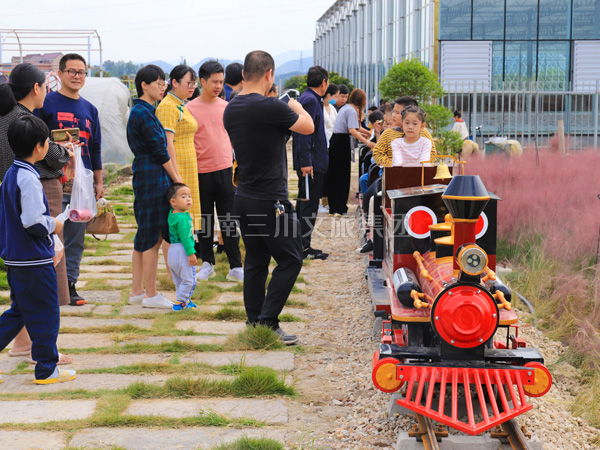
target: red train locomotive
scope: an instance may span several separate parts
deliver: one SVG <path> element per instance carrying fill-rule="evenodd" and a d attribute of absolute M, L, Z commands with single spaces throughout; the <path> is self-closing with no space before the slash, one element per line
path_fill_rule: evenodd
<path fill-rule="evenodd" d="M 392 393 L 406 385 L 406 392 L 397 402 L 400 406 L 471 435 L 478 434 L 528 411 L 533 407 L 525 398 L 545 395 L 551 387 L 552 379 L 541 354 L 518 337 L 517 317 L 511 306 L 511 291 L 495 276 L 496 258 L 496 225 L 498 197 L 488 192 L 479 176 L 455 176 L 448 185 L 440 184 L 425 185 L 424 179 L 434 183 L 432 168 L 385 168 L 382 206 L 374 231 L 375 249 L 367 271 L 375 305 L 375 315 L 383 318 L 380 347 L 373 357 L 372 381 L 380 391 Z M 423 171 L 423 182 L 417 182 Z"/>

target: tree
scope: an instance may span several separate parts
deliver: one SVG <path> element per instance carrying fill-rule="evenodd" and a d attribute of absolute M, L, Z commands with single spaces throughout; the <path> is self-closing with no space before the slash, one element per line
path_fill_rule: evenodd
<path fill-rule="evenodd" d="M 286 80 L 283 86 L 283 89 L 295 89 L 300 90 L 303 84 L 306 86 L 306 75 L 302 76 L 303 75 L 295 75 Z"/>
<path fill-rule="evenodd" d="M 103 65 L 103 70 L 109 72 L 112 76 L 119 77 L 119 78 L 123 76 L 135 75 L 140 68 L 143 67 L 143 64 L 135 64 L 131 61 L 126 62 L 124 61 L 115 61 L 107 60 Z"/>
<path fill-rule="evenodd" d="M 420 102 L 429 102 L 443 95 L 443 90 L 441 84 L 437 81 L 437 76 L 420 61 L 416 58 L 410 58 L 393 65 L 381 81 L 379 85 L 379 91 L 382 98 L 392 100 L 401 95 L 407 95 L 415 98 Z"/>
<path fill-rule="evenodd" d="M 333 72 L 329 72 L 329 82 L 338 85 L 343 84 L 347 86 L 348 87 L 350 92 L 355 89 L 355 87 L 352 83 L 352 81 L 348 78 L 340 76 L 337 72 L 331 71 Z"/>

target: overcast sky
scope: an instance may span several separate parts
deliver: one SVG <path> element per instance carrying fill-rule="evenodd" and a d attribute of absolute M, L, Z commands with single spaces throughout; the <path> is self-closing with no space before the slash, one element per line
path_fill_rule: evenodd
<path fill-rule="evenodd" d="M 60 2 L 48 0 L 0 0 L 0 29 L 24 28 L 29 29 L 96 29 L 100 33 L 103 50 L 103 60 L 148 61 L 161 59 L 168 61 L 185 57 L 189 63 L 194 63 L 205 57 L 216 57 L 226 59 L 243 59 L 247 52 L 257 49 L 263 49 L 274 55 L 291 50 L 302 50 L 311 49 L 315 33 L 315 21 L 333 4 L 335 0 L 212 0 L 79 0 L 75 2 Z M 2 60 L 6 61 L 17 54 L 4 51 Z"/>

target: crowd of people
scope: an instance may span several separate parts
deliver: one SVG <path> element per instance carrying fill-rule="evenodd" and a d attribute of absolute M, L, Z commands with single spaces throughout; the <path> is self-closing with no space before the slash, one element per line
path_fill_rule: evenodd
<path fill-rule="evenodd" d="M 312 247 L 311 236 L 318 212 L 326 211 L 335 218 L 348 213 L 352 153 L 357 143 L 370 148 L 375 165 L 413 165 L 435 151 L 422 109 L 409 97 L 399 97 L 392 106 L 384 102 L 366 116 L 367 97 L 364 91 L 330 83 L 327 69 L 314 65 L 307 71 L 307 88 L 297 100 L 285 95 L 280 99 L 274 80 L 275 61 L 266 51 L 251 51 L 242 64 L 232 63 L 225 68 L 213 59 L 202 64 L 198 72 L 184 64 L 173 67 L 168 77 L 159 66 L 145 65 L 135 76 L 136 95 L 127 125 L 127 140 L 133 154 L 134 213 L 137 224 L 132 260 L 133 278 L 128 303 L 177 311 L 197 307 L 191 299 L 197 284 L 215 275 L 215 237 L 230 263 L 226 279 L 242 283 L 248 326 L 269 326 L 288 346 L 298 342 L 298 337 L 282 330 L 278 320 L 305 259 L 327 259 L 328 253 Z M 81 305 L 86 302 L 76 290 L 84 244 L 86 223 L 61 220 L 59 215 L 71 201 L 71 184 L 63 168 L 73 163 L 74 151 L 81 152 L 84 167 L 93 171 L 96 200 L 103 198 L 100 122 L 97 109 L 78 94 L 86 80 L 86 61 L 79 54 L 67 54 L 61 59 L 58 73 L 60 90 L 46 94 L 45 75 L 29 63 L 14 67 L 8 83 L 0 87 L 0 255 L 7 267 L 12 306 L 0 318 L 0 349 L 15 339 L 10 356 L 27 355 L 36 366 L 35 383 L 44 384 L 73 380 L 76 372 L 57 368 L 57 364 L 71 364 L 72 358 L 58 353 L 56 345 L 60 305 Z M 159 251 L 161 247 L 169 273 L 176 287 L 176 301 L 170 301 L 156 286 Z M 296 207 L 289 201 L 286 142 L 292 137 L 293 167 L 299 177 Z M 77 128 L 80 136 L 60 142 L 49 141 L 51 130 Z M 54 268 L 52 235 L 64 242 L 65 256 Z M 377 181 L 360 180 L 365 201 L 380 189 Z M 242 264 L 238 226 L 245 246 L 245 259 Z M 267 287 L 271 258 L 277 263 Z M 34 287 L 27 279 L 40 280 Z"/>

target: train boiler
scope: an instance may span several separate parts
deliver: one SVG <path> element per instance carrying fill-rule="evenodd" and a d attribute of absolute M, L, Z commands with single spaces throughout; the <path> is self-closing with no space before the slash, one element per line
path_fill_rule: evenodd
<path fill-rule="evenodd" d="M 546 394 L 551 387 L 552 379 L 541 354 L 518 337 L 517 316 L 512 308 L 510 290 L 496 277 L 496 222 L 498 197 L 488 192 L 479 176 L 457 175 L 447 185 L 435 184 L 384 190 L 384 203 L 381 223 L 383 255 L 377 270 L 381 272 L 389 302 L 375 303 L 376 315 L 384 318 L 381 333 L 381 343 L 373 358 L 372 381 L 379 390 L 390 393 L 405 389 L 397 404 L 440 423 L 472 435 L 479 434 L 530 410 L 534 405 L 527 403 L 527 396 L 536 397 Z"/>

